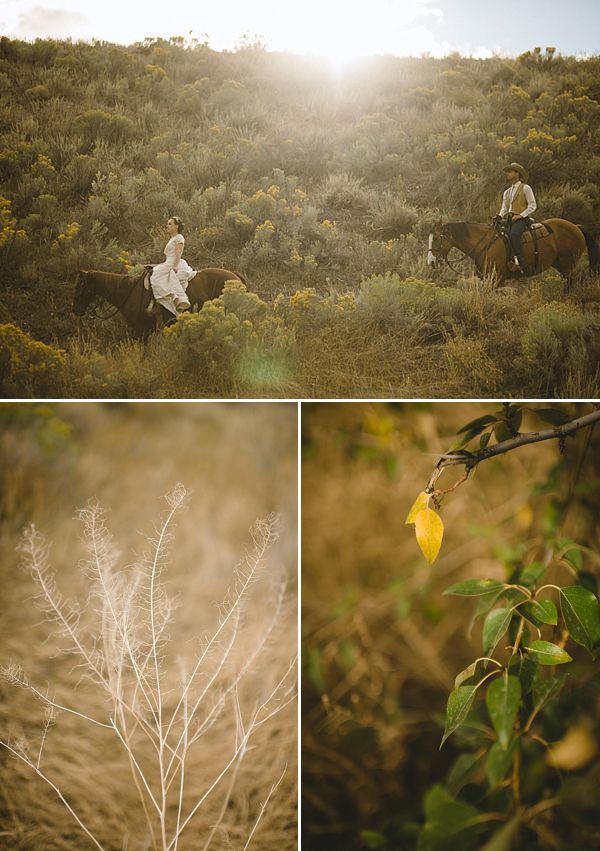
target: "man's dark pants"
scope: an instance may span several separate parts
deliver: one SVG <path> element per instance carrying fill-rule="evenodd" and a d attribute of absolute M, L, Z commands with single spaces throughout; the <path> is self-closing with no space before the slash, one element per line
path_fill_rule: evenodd
<path fill-rule="evenodd" d="M 522 234 L 529 225 L 532 220 L 528 217 L 513 221 L 510 227 L 509 237 L 511 245 L 521 267 L 524 267 L 524 260 L 522 242 Z"/>

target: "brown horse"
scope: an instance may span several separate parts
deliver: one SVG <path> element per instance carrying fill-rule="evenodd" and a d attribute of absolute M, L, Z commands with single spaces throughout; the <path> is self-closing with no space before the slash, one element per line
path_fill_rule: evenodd
<path fill-rule="evenodd" d="M 121 313 L 131 330 L 133 338 L 147 340 L 149 333 L 175 319 L 172 314 L 162 306 L 158 315 L 148 315 L 146 311 L 151 301 L 151 293 L 144 285 L 145 272 L 132 276 L 94 270 L 88 271 L 78 270 L 77 274 L 74 300 L 72 309 L 75 315 L 82 316 L 96 298 L 103 298 L 111 304 Z M 246 285 L 246 279 L 239 273 L 217 268 L 208 268 L 198 271 L 190 280 L 186 291 L 193 309 L 201 309 L 204 303 L 220 296 L 227 281 L 232 280 L 239 281 Z"/>
<path fill-rule="evenodd" d="M 432 226 L 429 237 L 428 265 L 435 267 L 440 258 L 447 260 L 447 255 L 451 248 L 455 247 L 473 260 L 479 275 L 492 274 L 500 284 L 513 274 L 507 266 L 513 255 L 506 236 L 502 235 L 499 222 L 495 221 L 490 224 L 459 222 L 450 222 L 443 224 L 441 220 Z M 587 246 L 590 272 L 600 271 L 600 249 L 592 236 L 579 225 L 575 225 L 564 219 L 551 217 L 523 234 L 523 243 L 525 267 L 524 271 L 527 276 L 537 274 L 550 267 L 556 268 L 567 280 Z"/>

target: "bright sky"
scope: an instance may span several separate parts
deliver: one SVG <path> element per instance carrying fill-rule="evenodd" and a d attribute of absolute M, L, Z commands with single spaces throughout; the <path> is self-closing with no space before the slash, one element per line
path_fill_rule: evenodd
<path fill-rule="evenodd" d="M 425 53 L 438 57 L 453 51 L 482 58 L 495 54 L 514 56 L 534 48 L 551 46 L 564 55 L 600 55 L 600 0 L 428 0 L 302 0 L 298 4 L 273 0 L 127 0 L 0 0 L 0 34 L 23 39 L 45 38 L 100 39 L 126 45 L 149 38 L 194 37 L 207 42 L 214 50 L 233 49 L 242 37 L 260 37 L 269 49 L 329 56 L 336 66 L 353 57 L 376 54 L 417 55 Z"/>

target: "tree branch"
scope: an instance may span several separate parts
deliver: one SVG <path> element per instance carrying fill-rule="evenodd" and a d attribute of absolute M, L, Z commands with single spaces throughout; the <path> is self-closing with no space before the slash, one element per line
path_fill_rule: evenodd
<path fill-rule="evenodd" d="M 445 467 L 460 464 L 464 464 L 467 474 L 479 463 L 492 457 L 508 452 L 525 445 L 539 442 L 550 439 L 562 440 L 583 428 L 589 427 L 600 421 L 600 408 L 592 412 L 563 425 L 532 432 L 520 433 L 500 443 L 472 452 L 465 450 L 460 450 L 442 455 L 431 476 L 425 489 L 425 493 L 434 493 L 436 482 Z"/>

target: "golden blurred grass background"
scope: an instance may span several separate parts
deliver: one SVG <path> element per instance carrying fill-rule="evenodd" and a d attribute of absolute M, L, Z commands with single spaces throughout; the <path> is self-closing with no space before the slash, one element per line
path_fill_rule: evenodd
<path fill-rule="evenodd" d="M 481 464 L 467 482 L 443 498 L 440 514 L 446 528 L 439 558 L 429 567 L 418 547 L 413 525 L 405 525 L 406 516 L 438 461 L 426 453 L 445 453 L 457 438 L 456 431 L 478 416 L 495 412 L 497 402 L 354 402 L 305 404 L 302 413 L 302 622 L 303 648 L 302 717 L 302 851 L 348 851 L 380 847 L 402 851 L 416 848 L 424 792 L 435 782 L 441 782 L 458 754 L 451 739 L 439 753 L 446 702 L 456 675 L 481 654 L 481 621 L 468 636 L 473 601 L 441 595 L 444 589 L 465 578 L 505 578 L 514 567 L 541 559 L 547 534 L 564 535 L 598 550 L 600 534 L 597 498 L 600 435 L 595 431 L 581 471 L 579 465 L 586 439 L 584 432 L 568 440 L 562 458 L 555 440 L 528 446 Z M 572 577 L 563 566 L 550 569 L 547 581 L 572 585 Z M 446 469 L 436 487 L 450 487 L 463 469 Z M 539 419 L 525 410 L 521 431 L 545 427 Z M 573 417 L 590 411 L 588 403 L 563 404 Z M 582 489 L 576 500 L 568 502 L 569 490 L 576 480 Z M 599 668 L 583 652 L 586 676 Z M 568 650 L 579 660 L 582 650 L 575 645 Z M 382 845 L 382 833 L 395 840 Z M 598 566 L 590 560 L 588 567 L 597 574 Z"/>
<path fill-rule="evenodd" d="M 20 661 L 34 683 L 43 689 L 48 681 L 57 700 L 73 705 L 72 688 L 77 685 L 74 699 L 108 716 L 93 687 L 83 682 L 69 657 L 56 654 L 56 643 L 31 599 L 33 582 L 20 568 L 17 547 L 23 527 L 33 522 L 52 544 L 51 557 L 62 594 L 85 601 L 86 587 L 77 561 L 85 555 L 75 511 L 96 498 L 109 511 L 106 522 L 120 549 L 120 567 L 127 567 L 145 547 L 166 504 L 161 498 L 179 481 L 194 492 L 188 511 L 179 516 L 166 581 L 167 591 L 180 602 L 170 631 L 176 648 L 192 658 L 197 646 L 191 639 L 216 626 L 218 614 L 215 604 L 223 600 L 255 521 L 279 512 L 284 531 L 269 553 L 266 579 L 256 585 L 244 628 L 250 645 L 267 615 L 269 573 L 281 568 L 288 578 L 286 612 L 275 641 L 269 645 L 243 694 L 251 704 L 277 682 L 297 648 L 297 407 L 294 403 L 160 402 L 65 402 L 46 404 L 13 402 L 0 405 L 0 561 L 2 600 L 0 612 L 0 662 Z M 108 737 L 62 713 L 44 746 L 44 761 L 75 808 L 108 850 L 147 848 L 146 831 L 125 756 Z M 221 831 L 210 848 L 242 847 L 270 788 L 288 764 L 284 779 L 270 801 L 255 836 L 255 848 L 285 850 L 297 847 L 297 711 L 292 703 L 256 734 L 253 751 L 243 760 L 223 822 L 228 838 Z M 1 749 L 0 754 L 0 846 L 18 851 L 92 848 L 50 787 Z M 25 691 L 0 681 L 0 729 L 3 737 L 23 731 L 36 746 L 44 708 Z M 226 713 L 185 772 L 193 794 L 201 794 L 235 738 L 235 717 Z M 181 850 L 203 848 L 221 806 L 217 797 L 207 802 L 180 841 Z"/>

